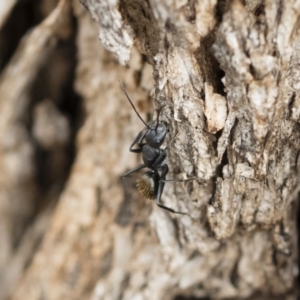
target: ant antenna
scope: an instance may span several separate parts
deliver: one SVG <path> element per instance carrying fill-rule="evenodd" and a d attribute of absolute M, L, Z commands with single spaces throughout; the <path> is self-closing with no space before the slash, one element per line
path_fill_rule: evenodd
<path fill-rule="evenodd" d="M 164 107 L 164 105 L 158 109 L 157 110 L 157 123 L 155 128 L 155 132 L 157 132 L 157 130 L 159 123 L 159 119 L 160 113 Z"/>
<path fill-rule="evenodd" d="M 150 128 L 145 122 L 139 114 L 131 100 L 127 93 L 123 84 L 121 81 L 119 81 L 121 89 L 122 89 L 130 103 L 136 113 L 139 118 L 144 124 L 149 130 Z"/>

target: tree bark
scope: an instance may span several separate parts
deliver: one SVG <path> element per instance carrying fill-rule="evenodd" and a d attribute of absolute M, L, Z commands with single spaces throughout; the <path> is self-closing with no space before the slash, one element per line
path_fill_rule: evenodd
<path fill-rule="evenodd" d="M 171 1 L 101 0 L 74 0 L 71 7 L 69 1 L 60 0 L 54 10 L 44 15 L 45 19 L 24 37 L 15 54 L 2 71 L 0 79 L 0 169 L 1 254 L 0 259 L 0 299 L 275 299 L 297 299 L 299 216 L 298 202 L 300 165 L 299 158 L 300 143 L 299 30 L 300 2 L 295 0 Z M 141 157 L 128 151 L 130 144 L 143 127 L 119 86 L 119 80 L 123 82 L 128 93 L 144 120 L 156 119 L 156 109 L 163 107 L 160 119 L 167 121 L 169 130 L 164 147 L 169 144 L 166 161 L 170 169 L 169 178 L 198 178 L 184 183 L 166 183 L 162 198 L 164 205 L 180 211 L 187 211 L 188 215 L 171 214 L 141 197 L 134 186 L 138 175 L 121 180 L 119 175 L 141 163 Z M 76 31 L 77 65 L 56 57 L 62 43 L 71 43 Z M 48 79 L 51 92 L 46 96 L 40 93 L 41 69 Z M 77 94 L 65 94 L 66 78 L 72 83 Z M 75 159 L 69 161 L 75 151 Z"/>

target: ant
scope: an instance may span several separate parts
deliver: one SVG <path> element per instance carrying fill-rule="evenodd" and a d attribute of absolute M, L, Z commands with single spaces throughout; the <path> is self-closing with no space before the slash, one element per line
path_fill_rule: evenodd
<path fill-rule="evenodd" d="M 141 131 L 138 134 L 131 145 L 129 149 L 130 152 L 138 153 L 142 153 L 142 158 L 144 163 L 123 174 L 121 177 L 123 178 L 144 168 L 148 168 L 149 170 L 145 172 L 137 182 L 137 187 L 140 193 L 147 198 L 152 200 L 156 199 L 156 205 L 173 213 L 184 214 L 189 214 L 184 212 L 176 211 L 166 206 L 161 203 L 161 198 L 163 191 L 166 182 L 182 182 L 195 179 L 196 178 L 185 179 L 176 179 L 166 180 L 166 176 L 169 171 L 169 167 L 164 161 L 167 155 L 166 151 L 168 147 L 173 141 L 177 134 L 173 138 L 169 145 L 164 149 L 159 148 L 163 143 L 168 131 L 167 122 L 159 120 L 160 114 L 164 106 L 157 110 L 157 117 L 156 121 L 151 122 L 148 124 L 144 121 L 137 111 L 126 91 L 121 81 L 120 85 L 128 100 L 139 118 L 144 124 L 146 127 Z M 138 148 L 133 148 L 135 144 Z"/>

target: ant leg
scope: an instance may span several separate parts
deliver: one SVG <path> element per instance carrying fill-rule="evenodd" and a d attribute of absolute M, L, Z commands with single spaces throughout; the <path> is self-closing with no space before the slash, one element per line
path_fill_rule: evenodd
<path fill-rule="evenodd" d="M 166 157 L 166 153 L 163 149 L 159 149 L 159 154 L 152 166 L 154 168 L 155 168 L 161 165 L 165 159 Z M 167 171 L 166 175 L 168 173 L 168 169 Z"/>
<path fill-rule="evenodd" d="M 161 204 L 156 201 L 157 206 L 159 206 L 159 207 L 164 209 L 170 212 L 184 215 L 189 215 L 188 213 L 184 212 L 176 211 L 168 207 Z"/>
<path fill-rule="evenodd" d="M 161 196 L 164 188 L 165 182 L 165 178 L 169 170 L 168 166 L 166 164 L 162 166 L 161 167 L 162 171 L 161 178 L 159 182 L 156 201 L 157 206 L 158 206 L 173 213 L 176 213 L 185 215 L 189 215 L 189 214 L 184 212 L 176 211 L 168 207 L 161 204 Z"/>
<path fill-rule="evenodd" d="M 140 132 L 139 133 L 135 139 L 134 140 L 129 149 L 130 152 L 137 153 L 141 153 L 142 151 L 142 147 L 144 144 L 142 143 L 142 139 L 143 140 L 148 129 L 146 128 Z M 135 144 L 136 144 L 140 147 L 136 149 L 132 149 Z"/>
<path fill-rule="evenodd" d="M 129 175 L 140 170 L 141 169 L 146 168 L 146 166 L 147 165 L 144 164 L 140 165 L 130 170 L 122 175 L 121 178 L 127 177 Z"/>
<path fill-rule="evenodd" d="M 162 180 L 163 182 L 168 183 L 177 183 L 182 182 L 189 181 L 197 179 L 200 179 L 196 177 L 192 177 L 194 178 L 182 179 L 174 179 Z"/>

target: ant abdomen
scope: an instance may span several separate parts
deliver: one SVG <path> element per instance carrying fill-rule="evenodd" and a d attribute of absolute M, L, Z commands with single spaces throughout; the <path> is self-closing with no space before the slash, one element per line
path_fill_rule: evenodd
<path fill-rule="evenodd" d="M 156 199 L 157 194 L 156 187 L 157 178 L 157 174 L 151 171 L 148 171 L 144 173 L 136 183 L 137 188 L 141 195 L 148 199 L 152 200 Z"/>

